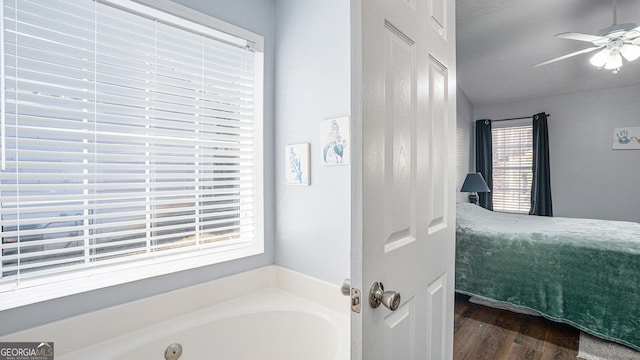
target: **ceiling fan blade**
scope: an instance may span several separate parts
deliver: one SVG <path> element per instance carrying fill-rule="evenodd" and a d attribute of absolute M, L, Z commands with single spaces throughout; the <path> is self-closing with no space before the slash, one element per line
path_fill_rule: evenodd
<path fill-rule="evenodd" d="M 597 47 L 593 47 L 574 52 L 566 55 L 555 58 L 532 66 L 533 68 L 538 67 L 569 58 L 578 55 L 591 52 L 600 49 L 604 47 L 605 46 L 595 46 Z"/>
<path fill-rule="evenodd" d="M 555 35 L 555 37 L 566 39 L 582 41 L 594 43 L 599 41 L 606 40 L 608 39 L 605 37 L 598 36 L 587 34 L 572 32 L 566 32 L 564 33 L 560 33 Z"/>

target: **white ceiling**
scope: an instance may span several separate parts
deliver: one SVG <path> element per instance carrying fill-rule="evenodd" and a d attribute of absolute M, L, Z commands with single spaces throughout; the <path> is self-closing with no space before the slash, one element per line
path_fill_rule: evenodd
<path fill-rule="evenodd" d="M 610 26 L 613 21 L 613 0 L 456 0 L 457 42 L 457 70 L 458 84 L 474 105 L 496 104 L 524 99 L 600 89 L 636 85 L 640 85 L 640 58 L 631 63 L 625 61 L 618 75 L 606 70 L 598 70 L 589 63 L 590 54 L 585 54 L 537 68 L 530 67 L 540 62 L 593 46 L 591 43 L 555 38 L 554 35 L 563 32 L 580 32 L 595 35 L 601 29 Z M 640 23 L 640 0 L 618 0 L 617 23 Z"/>

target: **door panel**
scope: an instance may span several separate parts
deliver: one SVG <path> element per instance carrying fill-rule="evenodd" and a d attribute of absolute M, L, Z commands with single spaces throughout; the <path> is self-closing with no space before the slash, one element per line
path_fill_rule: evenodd
<path fill-rule="evenodd" d="M 443 335 L 447 333 L 446 312 L 447 290 L 446 273 L 443 274 L 428 286 L 427 291 L 427 318 L 428 322 L 427 339 L 427 351 L 430 359 L 446 359 L 446 354 L 445 350 L 446 348 L 445 339 Z"/>
<path fill-rule="evenodd" d="M 416 323 L 413 298 L 403 304 L 396 312 L 388 313 L 384 320 L 385 326 L 385 360 L 408 359 L 415 359 L 415 342 L 406 343 L 406 339 L 413 339 L 414 337 Z"/>
<path fill-rule="evenodd" d="M 448 184 L 445 177 L 441 175 L 447 173 L 448 145 L 442 140 L 450 138 L 450 134 L 447 133 L 447 123 L 448 119 L 446 115 L 447 103 L 447 72 L 445 67 L 433 57 L 429 55 L 429 100 L 430 116 L 428 121 L 431 125 L 430 140 L 429 139 L 430 149 L 429 151 L 431 164 L 429 177 L 431 185 L 429 197 L 433 200 L 430 201 L 431 209 L 430 213 L 429 234 L 433 233 L 446 226 L 445 217 L 446 217 Z"/>
<path fill-rule="evenodd" d="M 446 39 L 446 15 L 447 5 L 446 1 L 442 0 L 428 0 L 429 18 L 429 22 L 437 33 L 442 36 Z"/>
<path fill-rule="evenodd" d="M 453 346 L 453 304 L 455 200 L 455 53 L 454 0 L 352 0 L 352 141 L 354 145 L 352 169 L 352 286 L 361 289 L 363 295 L 361 313 L 352 313 L 352 360 L 403 359 L 451 359 Z M 373 309 L 367 302 L 370 286 L 375 281 L 382 282 L 386 290 L 398 291 L 402 297 L 399 308 L 394 312 L 382 306 Z"/>
<path fill-rule="evenodd" d="M 407 244 L 416 239 L 411 225 L 415 217 L 415 210 L 412 204 L 415 175 L 411 174 L 413 161 L 412 154 L 414 117 L 415 99 L 413 80 L 415 76 L 415 51 L 414 42 L 391 23 L 385 21 L 385 64 L 386 96 L 385 103 L 391 105 L 386 107 L 386 118 L 391 120 L 386 123 L 384 142 L 385 152 L 385 176 L 384 180 L 386 191 L 385 205 L 388 237 L 386 241 L 385 250 L 390 251 Z"/>

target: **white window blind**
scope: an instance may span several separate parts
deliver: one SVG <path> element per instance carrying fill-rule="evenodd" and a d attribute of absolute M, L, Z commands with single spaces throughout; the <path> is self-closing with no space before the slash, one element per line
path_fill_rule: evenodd
<path fill-rule="evenodd" d="M 248 41 L 211 30 L 210 34 L 198 30 L 203 27 L 168 15 L 164 18 L 142 16 L 139 3 L 135 12 L 90 0 L 5 1 L 2 10 L 3 51 L 2 138 L 3 164 L 0 177 L 2 238 L 0 289 L 14 289 L 29 278 L 49 278 L 57 274 L 89 274 L 87 270 L 115 264 L 158 261 L 166 257 L 185 258 L 256 245 L 261 249 L 261 136 L 262 59 Z"/>
<path fill-rule="evenodd" d="M 519 126 L 496 127 L 492 128 L 493 168 L 493 210 L 499 212 L 528 213 L 530 208 L 532 177 L 532 168 L 533 146 L 532 125 L 517 125 Z"/>

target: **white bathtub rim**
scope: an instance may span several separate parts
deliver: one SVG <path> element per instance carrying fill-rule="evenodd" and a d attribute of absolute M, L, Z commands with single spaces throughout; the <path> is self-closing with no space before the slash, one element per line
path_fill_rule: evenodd
<path fill-rule="evenodd" d="M 84 347 L 88 344 L 99 343 L 126 333 L 153 325 L 164 320 L 160 317 L 144 316 L 140 314 L 148 313 L 167 304 L 180 304 L 180 306 L 167 307 L 163 311 L 164 318 L 174 318 L 254 292 L 275 286 L 281 267 L 270 265 L 240 273 L 144 298 L 60 320 L 28 329 L 0 336 L 0 341 L 31 341 L 26 339 L 46 339 L 56 344 L 56 354 L 69 352 Z M 78 333 L 79 324 L 105 324 L 101 329 Z M 128 314 L 126 323 L 119 323 L 115 326 L 111 326 L 114 317 L 122 316 L 122 312 Z M 55 333 L 55 339 L 50 335 Z M 221 287 L 225 291 L 219 291 Z M 243 284 L 238 286 L 233 284 Z"/>
<path fill-rule="evenodd" d="M 349 345 L 349 299 L 341 295 L 339 286 L 274 265 L 270 265 L 260 268 L 138 300 L 65 319 L 0 337 L 0 341 L 54 341 L 56 348 L 56 357 L 86 349 L 89 344 L 101 344 L 137 331 L 156 326 L 169 319 L 180 319 L 216 306 L 223 310 L 225 306 L 231 309 L 240 299 L 249 299 L 262 292 L 268 292 L 275 289 L 305 301 L 305 310 L 314 309 L 325 319 L 335 317 L 347 323 L 338 328 L 347 339 L 347 348 Z M 126 322 L 115 323 L 112 319 L 126 317 Z M 80 331 L 89 325 L 92 330 Z M 158 315 L 157 309 L 162 309 L 162 316 Z M 165 306 L 177 303 L 181 306 Z M 230 309 L 228 315 L 233 314 Z"/>
<path fill-rule="evenodd" d="M 349 316 L 330 311 L 321 306 L 296 295 L 275 287 L 271 287 L 245 296 L 206 308 L 177 318 L 166 320 L 149 327 L 138 329 L 103 342 L 82 348 L 56 357 L 62 360 L 91 359 L 115 359 L 128 350 L 138 348 L 152 342 L 157 339 L 167 337 L 197 327 L 203 326 L 209 323 L 232 318 L 267 312 L 287 312 L 311 314 L 328 322 L 334 331 L 335 340 L 337 344 L 336 359 L 345 360 L 349 359 L 350 346 L 349 341 Z"/>

